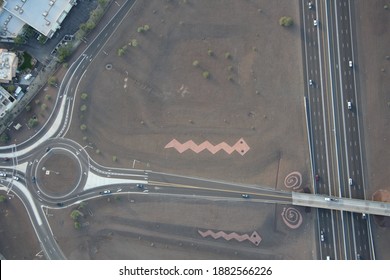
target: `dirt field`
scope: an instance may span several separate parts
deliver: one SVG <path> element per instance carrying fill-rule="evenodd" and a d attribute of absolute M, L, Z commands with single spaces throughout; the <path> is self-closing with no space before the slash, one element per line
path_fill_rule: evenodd
<path fill-rule="evenodd" d="M 27 259 L 25 260 L 41 259 L 41 257 L 35 255 L 41 250 L 34 230 L 24 206 L 20 200 L 15 196 L 10 200 L 0 203 L 0 252 L 7 260 L 18 260 Z M 0 191 L 0 195 L 4 195 L 7 196 L 5 192 Z"/>
<path fill-rule="evenodd" d="M 91 154 L 97 162 L 112 166 L 131 167 L 136 158 L 136 167 L 181 174 L 265 185 L 285 190 L 284 179 L 291 171 L 299 171 L 303 176 L 302 186 L 308 185 L 308 158 L 303 109 L 301 43 L 298 25 L 286 30 L 278 25 L 279 16 L 290 15 L 298 22 L 299 15 L 296 3 L 289 1 L 275 3 L 268 1 L 199 1 L 186 4 L 181 1 L 143 1 L 138 4 L 118 29 L 104 49 L 107 54 L 101 53 L 93 62 L 80 84 L 79 93 L 89 93 L 86 101 L 76 98 L 75 112 L 71 130 L 67 136 L 81 143 L 87 138 L 101 154 Z M 234 205 L 162 198 L 137 200 L 131 205 L 127 199 L 113 200 L 108 204 L 103 200 L 88 204 L 94 216 L 85 215 L 80 222 L 84 225 L 80 231 L 75 230 L 69 216 L 70 210 L 59 210 L 52 223 L 54 232 L 67 256 L 72 259 L 308 259 L 316 258 L 312 214 L 300 210 L 304 223 L 296 230 L 289 229 L 282 221 L 283 208 L 267 205 L 252 205 L 248 207 L 238 203 Z M 216 153 L 187 151 L 180 153 L 172 148 L 164 148 L 173 138 L 182 143 L 192 140 L 197 144 L 207 141 L 214 145 L 224 142 L 231 147 L 242 137 L 250 149 L 243 155 L 235 151 L 231 154 L 221 150 Z M 264 238 L 259 247 L 247 242 L 228 241 L 220 239 L 216 242 L 210 237 L 202 238 L 197 230 L 209 230 L 251 235 L 254 229 Z M 142 34 L 137 33 L 137 28 L 146 24 L 151 28 Z M 127 49 L 122 57 L 116 54 L 125 44 Z M 82 133 L 79 128 L 82 123 L 87 125 L 86 133 Z M 127 44 L 134 39 L 138 42 L 136 48 Z M 201 75 L 206 70 L 211 74 L 208 80 Z M 82 105 L 87 105 L 86 113 L 79 110 Z M 116 164 L 112 159 L 113 155 L 119 157 Z M 193 66 L 195 59 L 200 63 Z"/>
<path fill-rule="evenodd" d="M 390 68 L 390 54 L 389 50 L 390 40 L 389 32 L 390 28 L 390 18 L 389 10 L 384 9 L 385 4 L 389 5 L 388 1 L 382 0 L 374 1 L 356 1 L 357 7 L 358 56 L 358 63 L 357 67 L 360 84 L 360 91 L 363 126 L 366 157 L 365 163 L 366 173 L 366 197 L 371 198 L 375 192 L 381 189 L 386 190 L 390 190 L 390 186 L 388 182 L 390 159 L 390 153 L 383 152 L 388 150 L 390 138 L 390 101 L 389 96 L 390 80 L 389 76 Z M 375 242 L 375 248 L 378 259 L 390 259 L 390 246 L 389 242 L 390 228 L 382 228 L 373 222 L 373 234 Z"/>
<path fill-rule="evenodd" d="M 308 156 L 303 109 L 301 47 L 299 25 L 286 30 L 277 23 L 281 15 L 290 15 L 298 22 L 299 16 L 297 3 L 289 1 L 192 1 L 141 1 L 120 26 L 104 49 L 108 56 L 102 52 L 93 62 L 83 78 L 78 91 L 89 93 L 88 101 L 76 103 L 72 128 L 67 136 L 81 142 L 84 135 L 101 151 L 101 155 L 91 154 L 101 164 L 129 167 L 137 160 L 136 168 L 144 168 L 186 175 L 191 175 L 249 183 L 255 183 L 279 188 L 283 187 L 283 179 L 289 172 L 299 170 L 308 181 Z M 215 154 L 205 151 L 198 154 L 190 150 L 180 153 L 172 148 L 163 148 L 174 139 L 182 143 L 192 140 L 197 144 L 207 141 L 214 145 L 225 142 L 232 147 L 242 137 L 251 149 L 243 156 L 236 152 L 229 154 L 221 150 Z M 137 33 L 137 27 L 146 25 L 150 27 L 148 31 Z M 127 48 L 123 56 L 118 56 L 117 51 L 126 44 Z M 81 124 L 86 124 L 89 129 L 83 134 L 79 128 Z M 81 113 L 79 109 L 82 104 L 87 105 L 87 113 Z M 137 48 L 127 45 L 133 39 L 137 39 Z M 210 73 L 209 80 L 202 76 L 204 70 Z M 107 64 L 113 65 L 111 70 L 105 69 Z M 113 163 L 112 156 L 117 156 L 117 163 Z M 197 67 L 193 66 L 195 59 L 200 63 Z"/>
<path fill-rule="evenodd" d="M 163 196 L 137 195 L 122 195 L 117 197 L 103 198 L 89 202 L 79 210 L 85 214 L 79 222 L 85 226 L 77 230 L 73 228 L 73 222 L 70 217 L 70 212 L 76 208 L 51 211 L 54 215 L 51 219 L 54 233 L 66 256 L 71 259 L 310 259 L 314 257 L 308 240 L 312 241 L 313 231 L 311 213 L 305 213 L 303 208 L 297 208 L 303 218 L 302 224 L 296 229 L 291 229 L 284 224 L 281 213 L 284 209 L 280 206 L 276 207 L 272 204 L 262 204 L 242 202 L 231 203 L 223 202 L 210 202 L 203 200 L 190 200 Z M 223 238 L 215 240 L 209 236 L 203 237 L 199 234 L 199 230 L 203 232 L 207 231 L 243 234 L 251 235 L 255 230 L 262 239 L 258 246 L 247 240 L 240 242 L 234 239 L 229 241 Z"/>

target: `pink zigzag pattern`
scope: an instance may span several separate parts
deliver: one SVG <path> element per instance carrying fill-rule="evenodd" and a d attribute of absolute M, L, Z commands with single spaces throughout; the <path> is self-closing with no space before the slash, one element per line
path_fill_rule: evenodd
<path fill-rule="evenodd" d="M 232 239 L 234 239 L 240 242 L 247 240 L 248 240 L 257 246 L 259 245 L 262 239 L 259 234 L 255 231 L 250 236 L 247 234 L 240 235 L 234 232 L 228 234 L 222 231 L 216 232 L 209 230 L 203 232 L 200 230 L 198 230 L 198 233 L 203 237 L 211 236 L 215 239 L 221 238 L 221 237 L 228 241 Z"/>
<path fill-rule="evenodd" d="M 175 148 L 180 154 L 187 150 L 190 149 L 196 153 L 198 153 L 206 149 L 213 154 L 217 153 L 218 151 L 223 150 L 227 153 L 230 154 L 236 151 L 242 155 L 249 151 L 250 148 L 244 140 L 243 137 L 237 141 L 237 143 L 230 147 L 227 143 L 223 142 L 216 145 L 212 145 L 209 141 L 202 142 L 199 146 L 194 141 L 190 140 L 182 144 L 178 140 L 174 139 L 167 144 L 164 148 Z"/>

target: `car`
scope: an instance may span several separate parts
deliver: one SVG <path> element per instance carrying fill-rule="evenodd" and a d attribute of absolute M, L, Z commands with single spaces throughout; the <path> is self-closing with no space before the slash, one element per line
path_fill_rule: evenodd
<path fill-rule="evenodd" d="M 7 157 L 2 159 L 4 160 L 2 161 L 6 162 L 10 160 L 10 159 L 11 158 Z"/>
<path fill-rule="evenodd" d="M 335 198 L 330 198 L 330 201 L 337 202 L 339 200 Z"/>
<path fill-rule="evenodd" d="M 319 182 L 318 181 L 320 180 L 320 176 L 317 174 L 315 174 L 315 181 Z"/>
<path fill-rule="evenodd" d="M 347 106 L 348 110 L 351 110 L 352 108 L 352 102 L 351 101 L 347 101 Z"/>
<path fill-rule="evenodd" d="M 366 213 L 362 213 L 362 219 L 366 219 L 367 215 L 366 217 Z"/>
<path fill-rule="evenodd" d="M 320 232 L 320 236 L 321 242 L 324 242 L 324 233 L 322 229 Z"/>
<path fill-rule="evenodd" d="M 326 260 L 331 260 L 330 256 L 328 256 L 327 255 Z"/>
<path fill-rule="evenodd" d="M 308 4 L 308 8 L 311 9 L 313 8 L 313 6 L 312 2 L 309 2 Z"/>
<path fill-rule="evenodd" d="M 144 188 L 144 185 L 142 184 L 136 184 L 136 187 L 142 189 Z"/>
<path fill-rule="evenodd" d="M 51 149 L 51 147 L 48 147 L 44 150 L 47 152 L 49 152 Z"/>
<path fill-rule="evenodd" d="M 352 60 L 349 60 L 349 67 L 352 68 L 353 67 L 353 63 Z"/>
<path fill-rule="evenodd" d="M 0 177 L 7 177 L 7 174 L 2 172 L 0 172 Z"/>
<path fill-rule="evenodd" d="M 19 177 L 15 176 L 12 177 L 12 178 L 17 181 L 19 180 Z"/>
<path fill-rule="evenodd" d="M 59 202 L 55 204 L 58 206 L 61 207 L 65 206 L 64 205 L 64 203 L 60 202 Z"/>
<path fill-rule="evenodd" d="M 328 197 L 323 198 L 326 200 L 324 201 L 330 201 L 332 200 Z"/>
<path fill-rule="evenodd" d="M 249 198 L 249 195 L 247 194 L 242 194 L 241 196 L 244 198 Z"/>
<path fill-rule="evenodd" d="M 352 178 L 349 178 L 348 181 L 349 186 L 352 186 L 353 185 L 353 181 Z"/>
<path fill-rule="evenodd" d="M 315 18 L 313 22 L 314 26 L 318 26 L 318 19 L 317 21 Z"/>
<path fill-rule="evenodd" d="M 109 190 L 103 190 L 105 191 L 99 193 L 102 195 L 106 195 L 111 193 L 111 191 Z"/>
<path fill-rule="evenodd" d="M 32 178 L 32 182 L 35 183 L 36 183 L 36 177 L 34 175 Z"/>
<path fill-rule="evenodd" d="M 313 80 L 310 79 L 309 81 L 309 85 L 312 86 L 313 84 Z"/>

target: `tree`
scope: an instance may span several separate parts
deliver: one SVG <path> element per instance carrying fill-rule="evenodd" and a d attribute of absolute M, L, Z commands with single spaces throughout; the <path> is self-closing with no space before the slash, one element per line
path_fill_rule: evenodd
<path fill-rule="evenodd" d="M 58 48 L 58 58 L 60 62 L 64 62 L 69 56 L 71 53 L 72 45 L 68 43 L 67 45 L 64 45 Z"/>
<path fill-rule="evenodd" d="M 82 217 L 83 215 L 79 210 L 76 209 L 72 211 L 70 215 L 71 218 L 75 221 L 77 221 L 81 215 Z"/>
<path fill-rule="evenodd" d="M 0 203 L 3 202 L 7 201 L 7 200 L 6 196 L 2 195 L 0 195 Z"/>
<path fill-rule="evenodd" d="M 20 45 L 26 42 L 25 41 L 25 40 L 22 35 L 18 35 L 14 38 L 14 42 L 16 45 Z"/>
<path fill-rule="evenodd" d="M 86 100 L 88 96 L 88 94 L 86 93 L 81 93 L 80 97 L 82 100 Z"/>
<path fill-rule="evenodd" d="M 81 124 L 83 125 L 80 125 L 80 129 L 83 131 L 84 131 L 88 128 L 87 127 L 85 124 Z"/>
<path fill-rule="evenodd" d="M 80 107 L 80 111 L 83 112 L 87 110 L 87 106 L 86 105 L 83 105 Z"/>
<path fill-rule="evenodd" d="M 56 86 L 58 82 L 58 80 L 55 76 L 51 76 L 50 78 L 49 76 L 48 83 L 50 86 Z"/>
<path fill-rule="evenodd" d="M 293 25 L 293 19 L 290 17 L 284 16 L 279 19 L 279 23 L 281 26 L 288 27 Z"/>
<path fill-rule="evenodd" d="M 44 102 L 41 106 L 41 111 L 45 111 L 47 108 L 47 106 Z"/>
<path fill-rule="evenodd" d="M 150 30 L 150 26 L 146 24 L 143 26 L 144 31 L 149 31 Z"/>
<path fill-rule="evenodd" d="M 119 57 L 120 56 L 123 56 L 125 54 L 127 47 L 128 46 L 123 46 L 122 48 L 118 49 L 117 53 Z"/>
<path fill-rule="evenodd" d="M 118 158 L 117 160 L 117 156 L 113 156 L 112 158 L 113 162 L 117 162 Z"/>
<path fill-rule="evenodd" d="M 33 128 L 37 126 L 39 122 L 37 118 L 30 118 L 28 121 L 27 125 L 31 128 Z"/>
<path fill-rule="evenodd" d="M 131 42 L 131 46 L 136 47 L 138 46 L 138 42 L 137 39 L 132 39 Z"/>
<path fill-rule="evenodd" d="M 145 28 L 141 26 L 142 27 L 138 27 L 137 30 L 138 33 L 142 33 L 146 30 L 143 29 Z"/>
<path fill-rule="evenodd" d="M 194 60 L 192 64 L 193 66 L 197 67 L 199 65 L 199 61 L 198 60 Z"/>
<path fill-rule="evenodd" d="M 74 223 L 74 228 L 76 229 L 80 229 L 81 227 L 81 226 L 80 222 L 76 221 Z"/>
<path fill-rule="evenodd" d="M 12 84 L 8 86 L 7 89 L 8 92 L 11 93 L 15 92 L 16 88 L 16 86 Z"/>
<path fill-rule="evenodd" d="M 100 154 L 102 152 L 98 149 L 96 149 L 95 152 L 96 154 Z"/>
<path fill-rule="evenodd" d="M 45 100 L 50 101 L 51 100 L 51 96 L 47 94 L 45 97 Z"/>
<path fill-rule="evenodd" d="M 230 52 L 226 52 L 225 54 L 225 58 L 230 59 L 231 59 L 232 56 L 231 56 Z"/>
<path fill-rule="evenodd" d="M 208 55 L 211 56 L 215 55 L 214 54 L 214 53 L 210 48 L 208 51 Z"/>
<path fill-rule="evenodd" d="M 105 8 L 106 4 L 107 6 L 108 0 L 98 0 L 98 4 L 103 8 Z"/>
<path fill-rule="evenodd" d="M 5 132 L 3 132 L 0 136 L 0 143 L 3 144 L 7 143 L 10 139 L 9 135 Z"/>
<path fill-rule="evenodd" d="M 25 108 L 26 112 L 32 111 L 31 110 L 31 106 L 29 105 L 28 104 Z"/>

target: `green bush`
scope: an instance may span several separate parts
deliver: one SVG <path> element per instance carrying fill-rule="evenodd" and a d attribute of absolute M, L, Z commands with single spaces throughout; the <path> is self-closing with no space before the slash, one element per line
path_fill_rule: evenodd
<path fill-rule="evenodd" d="M 279 19 L 279 23 L 281 26 L 288 27 L 293 25 L 293 19 L 290 17 L 284 16 Z"/>
<path fill-rule="evenodd" d="M 204 78 L 209 79 L 210 77 L 210 73 L 208 71 L 204 71 L 202 74 Z"/>
<path fill-rule="evenodd" d="M 81 130 L 84 131 L 88 128 L 87 127 L 85 124 L 81 124 L 80 127 Z"/>
<path fill-rule="evenodd" d="M 80 97 L 82 100 L 86 100 L 88 96 L 88 94 L 86 93 L 81 93 Z"/>

